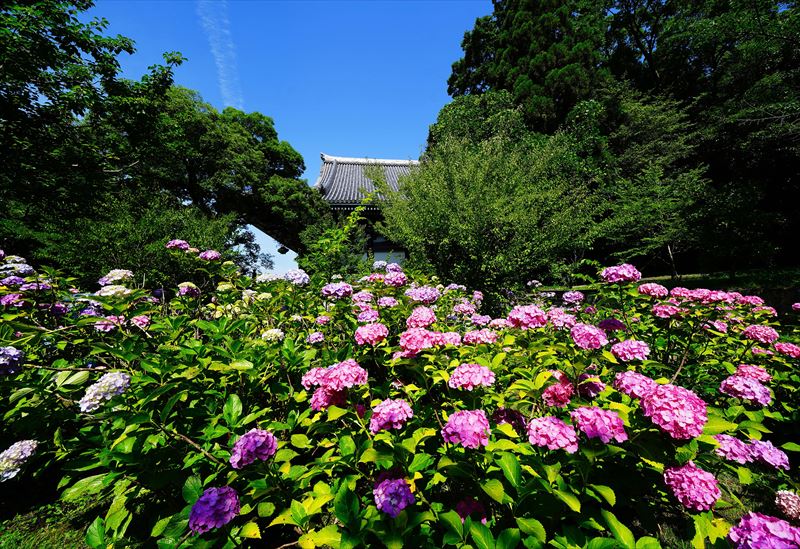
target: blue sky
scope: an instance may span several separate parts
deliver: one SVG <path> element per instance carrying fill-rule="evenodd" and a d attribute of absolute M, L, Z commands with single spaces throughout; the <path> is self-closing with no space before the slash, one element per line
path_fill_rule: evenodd
<path fill-rule="evenodd" d="M 126 35 L 136 41 L 137 53 L 121 58 L 124 74 L 135 79 L 144 74 L 149 66 L 160 62 L 164 51 L 179 51 L 189 60 L 176 70 L 176 83 L 199 91 L 205 100 L 218 108 L 230 105 L 248 111 L 259 111 L 273 118 L 280 138 L 287 141 L 304 156 L 307 168 L 304 176 L 312 185 L 319 172 L 320 152 L 342 156 L 366 156 L 376 158 L 417 158 L 424 145 L 428 127 L 434 121 L 440 108 L 449 101 L 445 87 L 452 63 L 461 57 L 460 43 L 464 32 L 473 26 L 475 18 L 492 12 L 491 0 L 324 1 L 100 0 L 88 15 L 109 19 L 109 33 Z M 275 256 L 275 270 L 282 273 L 294 266 L 293 257 L 275 254 L 275 244 L 263 234 L 257 233 L 262 248 Z"/>

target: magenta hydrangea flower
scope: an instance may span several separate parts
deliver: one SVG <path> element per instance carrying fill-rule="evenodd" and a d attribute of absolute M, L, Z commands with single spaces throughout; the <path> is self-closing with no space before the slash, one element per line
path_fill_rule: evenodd
<path fill-rule="evenodd" d="M 490 321 L 489 326 L 492 328 L 500 329 L 513 327 L 507 319 L 503 318 L 495 318 Z"/>
<path fill-rule="evenodd" d="M 605 332 L 623 331 L 627 329 L 623 322 L 616 318 L 611 317 L 601 320 L 596 326 Z"/>
<path fill-rule="evenodd" d="M 583 397 L 592 399 L 599 395 L 606 387 L 605 383 L 599 380 L 598 376 L 588 373 L 582 373 L 578 379 L 578 393 Z"/>
<path fill-rule="evenodd" d="M 670 384 L 658 385 L 641 397 L 640 404 L 645 416 L 650 418 L 652 422 L 675 439 L 691 439 L 700 435 L 708 419 L 706 403 L 691 391 L 682 387 Z"/>
<path fill-rule="evenodd" d="M 800 496 L 792 491 L 780 490 L 776 492 L 775 504 L 782 514 L 792 521 L 797 522 L 800 518 Z"/>
<path fill-rule="evenodd" d="M 467 448 L 477 449 L 488 444 L 488 436 L 490 428 L 487 416 L 483 410 L 465 410 L 455 412 L 449 416 L 447 423 L 442 430 L 442 435 L 445 441 L 455 444 L 460 444 Z"/>
<path fill-rule="evenodd" d="M 650 354 L 650 349 L 646 342 L 635 340 L 625 340 L 613 345 L 611 349 L 612 354 L 618 359 L 624 362 L 628 362 L 636 360 L 644 361 Z"/>
<path fill-rule="evenodd" d="M 781 519 L 755 512 L 749 512 L 741 518 L 740 522 L 729 531 L 728 538 L 733 545 L 735 549 L 795 549 L 800 546 L 800 528 L 796 527 Z"/>
<path fill-rule="evenodd" d="M 627 264 L 621 264 L 621 265 L 605 268 L 600 275 L 605 282 L 610 283 L 635 282 L 641 279 L 641 274 L 633 265 Z"/>
<path fill-rule="evenodd" d="M 388 335 L 388 329 L 383 323 L 372 323 L 358 327 L 355 333 L 355 339 L 357 344 L 362 345 L 375 345 L 384 340 Z"/>
<path fill-rule="evenodd" d="M 759 296 L 751 295 L 743 296 L 738 297 L 737 301 L 738 303 L 753 306 L 759 306 L 765 304 L 764 299 Z"/>
<path fill-rule="evenodd" d="M 744 338 L 766 345 L 771 344 L 779 338 L 778 332 L 774 329 L 768 326 L 760 325 L 750 325 L 743 332 Z"/>
<path fill-rule="evenodd" d="M 221 259 L 221 253 L 215 250 L 207 250 L 202 252 L 198 255 L 199 259 L 206 261 L 215 261 Z"/>
<path fill-rule="evenodd" d="M 310 401 L 312 410 L 317 411 L 322 411 L 333 405 L 340 406 L 344 406 L 346 403 L 346 391 L 342 390 L 336 391 L 324 386 L 320 386 L 314 392 Z"/>
<path fill-rule="evenodd" d="M 783 342 L 779 342 L 774 344 L 775 350 L 780 353 L 795 359 L 800 358 L 800 346 L 791 343 Z"/>
<path fill-rule="evenodd" d="M 331 318 L 329 316 L 325 315 L 321 315 L 315 318 L 315 323 L 322 326 L 326 325 L 330 322 Z"/>
<path fill-rule="evenodd" d="M 596 407 L 582 407 L 572 411 L 570 417 L 580 430 L 590 438 L 598 438 L 604 443 L 609 443 L 612 439 L 622 443 L 629 439 L 624 429 L 624 425 L 622 420 L 616 412 Z"/>
<path fill-rule="evenodd" d="M 483 505 L 478 501 L 471 497 L 467 497 L 459 501 L 456 505 L 455 511 L 461 519 L 462 523 L 464 523 L 467 517 L 475 516 L 483 525 L 487 523 L 486 511 Z"/>
<path fill-rule="evenodd" d="M 470 318 L 471 324 L 477 326 L 483 326 L 488 325 L 492 318 L 488 315 L 472 314 Z"/>
<path fill-rule="evenodd" d="M 457 332 L 433 332 L 433 344 L 443 346 L 448 345 L 457 346 L 461 346 L 461 335 Z"/>
<path fill-rule="evenodd" d="M 542 393 L 542 398 L 546 405 L 548 406 L 564 408 L 570 403 L 572 395 L 574 394 L 574 388 L 571 382 L 565 376 L 561 377 L 557 376 L 558 382 L 547 387 Z"/>
<path fill-rule="evenodd" d="M 310 344 L 315 344 L 323 342 L 326 338 L 322 332 L 317 331 L 309 334 L 306 339 L 306 342 Z"/>
<path fill-rule="evenodd" d="M 235 469 L 240 469 L 252 463 L 257 459 L 264 461 L 273 456 L 277 450 L 277 439 L 271 432 L 264 430 L 256 429 L 252 429 L 237 440 L 232 450 L 232 454 L 229 460 L 231 466 Z"/>
<path fill-rule="evenodd" d="M 567 313 L 561 308 L 553 307 L 548 312 L 548 320 L 556 329 L 571 328 L 578 322 L 574 315 Z"/>
<path fill-rule="evenodd" d="M 387 308 L 391 308 L 395 307 L 400 303 L 393 297 L 382 297 L 378 299 L 377 303 L 379 307 Z"/>
<path fill-rule="evenodd" d="M 654 283 L 647 283 L 639 285 L 638 290 L 639 294 L 658 298 L 662 298 L 666 297 L 669 293 L 668 289 L 662 285 Z"/>
<path fill-rule="evenodd" d="M 401 429 L 405 424 L 407 420 L 413 417 L 413 412 L 408 402 L 402 399 L 386 399 L 373 408 L 373 413 L 370 420 L 370 429 L 372 433 L 377 433 L 382 430 Z"/>
<path fill-rule="evenodd" d="M 453 309 L 453 313 L 462 315 L 467 316 L 471 315 L 476 313 L 476 308 L 474 304 L 465 299 L 463 301 L 454 305 Z"/>
<path fill-rule="evenodd" d="M 756 380 L 749 377 L 744 377 L 733 375 L 725 379 L 721 384 L 719 389 L 723 394 L 744 400 L 761 404 L 763 406 L 769 405 L 772 399 L 769 389 Z"/>
<path fill-rule="evenodd" d="M 366 290 L 362 290 L 356 293 L 351 296 L 352 301 L 358 303 L 365 303 L 373 301 L 374 297 L 373 294 Z"/>
<path fill-rule="evenodd" d="M 654 316 L 665 319 L 670 318 L 679 314 L 681 310 L 677 307 L 673 305 L 659 304 L 655 304 L 651 310 Z"/>
<path fill-rule="evenodd" d="M 490 329 L 484 328 L 484 329 L 468 331 L 463 335 L 463 344 L 491 344 L 496 342 L 497 338 L 497 334 Z"/>
<path fill-rule="evenodd" d="M 192 282 L 183 282 L 178 285 L 178 295 L 181 296 L 194 297 L 198 297 L 201 292 L 199 288 Z"/>
<path fill-rule="evenodd" d="M 395 287 L 400 287 L 406 284 L 408 279 L 406 275 L 401 271 L 397 272 L 389 272 L 383 277 L 383 281 L 385 285 Z"/>
<path fill-rule="evenodd" d="M 420 351 L 434 346 L 434 333 L 423 328 L 411 328 L 400 334 L 400 346 L 406 355 L 415 355 Z"/>
<path fill-rule="evenodd" d="M 762 464 L 777 468 L 781 468 L 786 470 L 790 469 L 788 457 L 783 451 L 775 447 L 770 441 L 766 441 L 750 439 L 751 454 L 754 460 Z"/>
<path fill-rule="evenodd" d="M 425 328 L 436 322 L 436 313 L 431 309 L 424 306 L 420 306 L 415 308 L 407 319 L 406 324 L 408 328 Z"/>
<path fill-rule="evenodd" d="M 753 461 L 752 450 L 749 444 L 730 435 L 724 434 L 719 434 L 714 436 L 715 440 L 720 444 L 715 449 L 715 453 L 719 456 L 725 459 L 743 464 Z"/>
<path fill-rule="evenodd" d="M 528 435 L 530 443 L 536 446 L 543 447 L 553 450 L 562 449 L 569 453 L 575 453 L 578 448 L 577 436 L 573 426 L 566 423 L 561 419 L 551 416 L 547 416 L 532 419 L 528 425 Z"/>
<path fill-rule="evenodd" d="M 150 318 L 146 315 L 137 315 L 130 319 L 131 324 L 132 324 L 143 330 L 147 329 L 151 322 Z"/>
<path fill-rule="evenodd" d="M 621 392 L 632 398 L 641 398 L 652 390 L 657 387 L 657 383 L 652 379 L 642 374 L 632 371 L 626 371 L 616 374 L 613 386 Z"/>
<path fill-rule="evenodd" d="M 207 488 L 192 507 L 189 516 L 189 528 L 196 534 L 202 534 L 212 529 L 219 528 L 230 522 L 239 514 L 240 504 L 236 491 L 230 487 L 223 487 L 219 488 Z"/>
<path fill-rule="evenodd" d="M 525 305 L 523 306 L 515 306 L 508 315 L 507 319 L 512 326 L 525 330 L 544 327 L 547 323 L 547 316 L 546 312 L 535 305 Z"/>
<path fill-rule="evenodd" d="M 477 364 L 467 363 L 459 365 L 454 371 L 448 382 L 449 387 L 471 391 L 475 388 L 481 386 L 488 387 L 494 384 L 495 380 L 495 375 L 489 368 Z"/>
<path fill-rule="evenodd" d="M 587 350 L 599 349 L 609 342 L 604 331 L 598 327 L 582 323 L 578 323 L 573 326 L 570 331 L 571 337 L 576 345 L 580 348 Z"/>
<path fill-rule="evenodd" d="M 358 385 L 366 384 L 368 377 L 367 372 L 353 359 L 348 359 L 344 361 L 330 366 L 326 368 L 314 368 L 305 374 L 301 381 L 302 385 L 307 389 L 316 386 L 324 387 L 332 391 L 338 391 Z"/>
<path fill-rule="evenodd" d="M 710 510 L 721 496 L 717 481 L 714 475 L 695 466 L 690 460 L 686 465 L 666 469 L 664 473 L 664 481 L 673 494 L 685 507 L 698 511 Z"/>
<path fill-rule="evenodd" d="M 418 286 L 406 290 L 405 295 L 411 299 L 412 301 L 419 302 L 426 304 L 431 304 L 438 300 L 442 293 L 435 287 L 429 286 Z"/>
<path fill-rule="evenodd" d="M 351 285 L 344 282 L 337 282 L 335 283 L 330 283 L 322 287 L 321 294 L 325 297 L 335 299 L 339 299 L 350 296 L 353 290 Z"/>
<path fill-rule="evenodd" d="M 793 311 L 797 312 L 800 311 L 800 302 L 796 303 L 793 303 L 791 307 Z"/>
<path fill-rule="evenodd" d="M 772 377 L 766 370 L 765 368 L 759 366 L 746 364 L 740 364 L 737 369 L 734 375 L 736 376 L 749 378 L 761 382 L 767 382 L 771 381 Z"/>
<path fill-rule="evenodd" d="M 166 245 L 166 249 L 178 249 L 184 251 L 188 250 L 191 247 L 187 241 L 178 239 L 174 239 L 169 241 Z"/>
<path fill-rule="evenodd" d="M 562 295 L 562 299 L 564 303 L 575 305 L 574 304 L 582 303 L 585 297 L 583 293 L 579 291 L 567 291 Z"/>
<path fill-rule="evenodd" d="M 402 478 L 388 478 L 376 484 L 373 491 L 374 498 L 377 508 L 393 518 L 397 517 L 403 509 L 415 503 L 415 498 L 406 480 Z"/>
<path fill-rule="evenodd" d="M 358 314 L 357 318 L 358 322 L 365 323 L 370 323 L 375 321 L 379 319 L 379 313 L 377 310 L 367 307 Z"/>

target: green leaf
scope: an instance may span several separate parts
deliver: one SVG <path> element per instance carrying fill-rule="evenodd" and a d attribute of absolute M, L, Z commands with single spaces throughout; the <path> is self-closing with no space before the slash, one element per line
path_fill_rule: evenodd
<path fill-rule="evenodd" d="M 99 493 L 103 488 L 103 482 L 107 475 L 105 473 L 84 478 L 79 480 L 72 486 L 64 491 L 61 498 L 66 501 L 70 501 L 78 499 L 86 495 L 93 495 Z"/>
<path fill-rule="evenodd" d="M 203 490 L 202 482 L 200 478 L 196 476 L 193 476 L 186 479 L 182 489 L 182 494 L 184 499 L 187 504 L 194 504 L 199 498 Z"/>
<path fill-rule="evenodd" d="M 491 479 L 481 485 L 482 489 L 493 499 L 499 503 L 503 503 L 504 499 L 505 493 L 502 483 L 496 479 Z"/>
<path fill-rule="evenodd" d="M 463 541 L 463 524 L 460 516 L 454 511 L 449 511 L 445 513 L 439 513 L 438 517 L 440 521 L 444 522 L 450 529 L 457 534 L 459 539 Z"/>
<path fill-rule="evenodd" d="M 473 522 L 470 526 L 470 535 L 478 549 L 495 549 L 495 540 L 488 528 L 479 522 Z"/>
<path fill-rule="evenodd" d="M 223 416 L 229 427 L 234 428 L 237 424 L 238 420 L 241 416 L 243 408 L 240 398 L 235 394 L 230 394 L 223 408 Z"/>
<path fill-rule="evenodd" d="M 800 452 L 800 444 L 799 444 L 792 442 L 787 442 L 780 447 L 784 449 L 793 452 Z"/>
<path fill-rule="evenodd" d="M 616 503 L 616 499 L 614 491 L 610 487 L 603 485 L 599 485 L 591 484 L 590 487 L 613 507 Z"/>
<path fill-rule="evenodd" d="M 619 521 L 614 514 L 607 510 L 603 509 L 601 513 L 613 536 L 626 547 L 635 547 L 636 542 L 631 530 Z"/>
<path fill-rule="evenodd" d="M 309 439 L 306 435 L 300 434 L 292 435 L 290 440 L 292 445 L 293 446 L 299 449 L 307 448 L 309 445 Z"/>
<path fill-rule="evenodd" d="M 327 408 L 328 420 L 333 421 L 339 418 L 348 413 L 348 410 L 340 408 L 334 405 Z"/>
<path fill-rule="evenodd" d="M 291 515 L 296 524 L 302 527 L 308 519 L 308 516 L 304 506 L 296 500 L 292 500 L 290 505 L 290 509 Z"/>
<path fill-rule="evenodd" d="M 554 490 L 554 494 L 571 508 L 574 512 L 580 512 L 581 504 L 578 498 L 574 494 L 560 490 Z"/>
<path fill-rule="evenodd" d="M 253 539 L 261 539 L 261 532 L 259 527 L 256 522 L 249 522 L 243 526 L 239 532 L 239 534 L 241 537 Z"/>
<path fill-rule="evenodd" d="M 317 531 L 312 530 L 304 536 L 307 540 L 311 542 L 316 546 L 326 546 L 337 547 L 341 539 L 341 534 L 335 525 L 329 525 Z"/>
<path fill-rule="evenodd" d="M 517 524 L 522 532 L 537 539 L 543 543 L 546 542 L 546 532 L 544 527 L 538 519 L 530 518 L 517 518 L 516 520 Z"/>
<path fill-rule="evenodd" d="M 434 462 L 434 457 L 426 453 L 421 453 L 415 455 L 408 469 L 409 472 L 413 473 L 424 470 L 430 467 Z"/>
<path fill-rule="evenodd" d="M 340 452 L 342 456 L 349 456 L 355 453 L 357 447 L 352 437 L 348 435 L 343 435 L 339 440 L 339 444 Z"/>
<path fill-rule="evenodd" d="M 744 485 L 752 483 L 753 479 L 752 472 L 748 468 L 744 467 L 737 467 L 737 474 L 739 482 Z"/>
<path fill-rule="evenodd" d="M 660 542 L 655 538 L 648 536 L 644 536 L 646 537 L 639 538 L 636 543 L 636 549 L 662 549 Z"/>
<path fill-rule="evenodd" d="M 85 537 L 86 544 L 93 549 L 99 549 L 105 547 L 105 528 L 103 519 L 101 517 L 97 517 L 89 527 L 87 530 Z"/>
<path fill-rule="evenodd" d="M 500 456 L 498 463 L 505 476 L 514 488 L 518 488 L 521 483 L 521 469 L 517 457 L 512 454 L 504 451 Z"/>
<path fill-rule="evenodd" d="M 622 549 L 622 547 L 617 540 L 611 538 L 603 537 L 595 537 L 588 542 L 585 546 L 585 549 Z M 634 549 L 631 547 L 625 547 L 625 549 Z"/>
<path fill-rule="evenodd" d="M 358 498 L 348 487 L 344 482 L 336 494 L 334 501 L 334 512 L 337 518 L 342 521 L 345 525 L 350 525 L 359 518 L 359 502 Z"/>
<path fill-rule="evenodd" d="M 521 538 L 519 529 L 513 528 L 507 528 L 501 532 L 497 539 L 496 544 L 496 549 L 515 549 L 519 544 Z"/>
<path fill-rule="evenodd" d="M 703 434 L 710 435 L 714 435 L 729 431 L 733 431 L 737 429 L 738 425 L 735 423 L 730 422 L 718 416 L 710 416 L 703 429 Z"/>

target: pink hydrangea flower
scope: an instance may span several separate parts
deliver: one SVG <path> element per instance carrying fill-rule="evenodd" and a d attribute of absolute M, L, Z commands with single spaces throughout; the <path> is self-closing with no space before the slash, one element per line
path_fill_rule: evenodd
<path fill-rule="evenodd" d="M 766 370 L 765 368 L 759 366 L 746 364 L 740 364 L 737 368 L 735 376 L 750 378 L 760 382 L 767 382 L 771 381 L 772 377 Z"/>
<path fill-rule="evenodd" d="M 497 339 L 497 334 L 493 331 L 489 329 L 480 329 L 466 332 L 463 337 L 463 344 L 488 344 L 495 343 Z"/>
<path fill-rule="evenodd" d="M 131 324 L 132 324 L 143 330 L 147 329 L 151 322 L 150 318 L 146 315 L 137 315 L 130 319 Z"/>
<path fill-rule="evenodd" d="M 659 304 L 655 304 L 651 310 L 654 316 L 661 318 L 670 318 L 679 314 L 681 310 L 677 307 L 673 305 Z"/>
<path fill-rule="evenodd" d="M 668 289 L 660 284 L 652 283 L 647 283 L 639 285 L 638 290 L 639 294 L 658 298 L 662 298 L 666 297 L 669 293 Z"/>
<path fill-rule="evenodd" d="M 484 326 L 488 324 L 492 320 L 490 315 L 471 314 L 470 319 L 470 323 L 475 326 Z"/>
<path fill-rule="evenodd" d="M 488 368 L 478 364 L 466 363 L 458 366 L 452 374 L 448 382 L 449 387 L 456 389 L 462 389 L 470 391 L 477 387 L 481 386 L 488 387 L 494 384 L 495 380 L 495 374 Z"/>
<path fill-rule="evenodd" d="M 373 413 L 370 420 L 370 432 L 377 433 L 382 430 L 401 429 L 405 424 L 407 420 L 413 417 L 413 412 L 408 402 L 402 399 L 386 399 L 373 408 Z"/>
<path fill-rule="evenodd" d="M 426 304 L 431 304 L 438 300 L 442 293 L 435 287 L 431 286 L 417 286 L 406 290 L 405 295 L 411 299 L 412 301 L 419 302 Z"/>
<path fill-rule="evenodd" d="M 613 345 L 611 349 L 612 354 L 618 359 L 624 362 L 628 362 L 636 360 L 645 360 L 649 355 L 650 351 L 649 347 L 645 342 L 636 340 L 625 340 Z"/>
<path fill-rule="evenodd" d="M 764 441 L 751 439 L 750 443 L 753 459 L 758 462 L 776 468 L 781 468 L 786 470 L 790 469 L 788 457 L 783 451 L 777 448 L 769 441 Z"/>
<path fill-rule="evenodd" d="M 314 368 L 306 373 L 302 378 L 301 383 L 307 390 L 314 386 L 318 386 L 326 388 L 332 391 L 340 391 L 358 385 L 367 384 L 368 374 L 354 359 L 348 359 L 344 361 L 330 366 L 326 368 Z"/>
<path fill-rule="evenodd" d="M 436 322 L 436 315 L 434 311 L 428 307 L 420 306 L 415 308 L 407 319 L 406 324 L 408 328 L 425 328 Z"/>
<path fill-rule="evenodd" d="M 381 323 L 371 323 L 360 326 L 356 329 L 355 336 L 356 343 L 360 345 L 375 345 L 387 338 L 389 332 L 387 327 Z"/>
<path fill-rule="evenodd" d="M 433 332 L 434 345 L 438 345 L 443 346 L 447 345 L 456 346 L 461 346 L 461 335 L 457 332 Z"/>
<path fill-rule="evenodd" d="M 605 282 L 610 283 L 635 282 L 641 279 L 641 274 L 633 265 L 627 264 L 621 264 L 621 265 L 605 268 L 600 275 Z"/>
<path fill-rule="evenodd" d="M 770 404 L 772 399 L 769 389 L 756 380 L 748 377 L 744 377 L 733 375 L 725 379 L 721 384 L 719 390 L 726 395 L 761 404 L 762 406 L 766 406 Z"/>
<path fill-rule="evenodd" d="M 404 353 L 414 355 L 420 351 L 432 347 L 434 344 L 434 338 L 433 333 L 423 328 L 411 328 L 400 334 L 400 345 Z"/>
<path fill-rule="evenodd" d="M 396 287 L 400 287 L 406 284 L 408 279 L 404 272 L 389 272 L 383 276 L 383 283 L 388 286 Z"/>
<path fill-rule="evenodd" d="M 786 517 L 795 522 L 800 521 L 800 497 L 796 493 L 784 490 L 780 490 L 776 492 L 775 505 Z"/>
<path fill-rule="evenodd" d="M 512 309 L 507 318 L 512 326 L 525 330 L 535 328 L 540 328 L 545 326 L 547 322 L 547 313 L 535 305 L 526 305 L 524 306 L 517 306 Z"/>
<path fill-rule="evenodd" d="M 378 311 L 367 306 L 358 314 L 357 318 L 358 322 L 365 323 L 369 323 L 374 322 L 379 319 L 379 313 Z"/>
<path fill-rule="evenodd" d="M 675 439 L 691 439 L 700 435 L 708 419 L 706 403 L 690 390 L 671 384 L 664 385 L 658 385 L 641 397 L 640 404 L 645 416 L 650 418 L 652 422 Z"/>
<path fill-rule="evenodd" d="M 800 311 L 800 302 L 796 303 L 793 303 L 791 307 L 793 311 L 798 312 L 796 311 Z"/>
<path fill-rule="evenodd" d="M 311 408 L 315 411 L 322 411 L 333 405 L 340 406 L 344 406 L 346 403 L 346 390 L 334 391 L 325 386 L 321 386 L 316 389 L 311 398 Z"/>
<path fill-rule="evenodd" d="M 573 426 L 566 423 L 561 419 L 551 416 L 546 416 L 532 419 L 528 425 L 528 435 L 530 443 L 536 446 L 547 448 L 551 450 L 562 449 L 569 453 L 575 453 L 578 448 L 577 436 Z"/>
<path fill-rule="evenodd" d="M 715 449 L 715 453 L 719 456 L 725 459 L 743 464 L 753 461 L 752 451 L 750 445 L 746 442 L 740 440 L 730 435 L 724 434 L 719 434 L 714 437 L 719 444 Z"/>
<path fill-rule="evenodd" d="M 467 410 L 463 411 L 458 411 L 449 416 L 447 423 L 442 430 L 442 435 L 445 441 L 456 444 L 460 444 L 467 448 L 477 449 L 488 444 L 488 436 L 490 428 L 487 416 L 483 410 Z"/>
<path fill-rule="evenodd" d="M 453 306 L 453 313 L 468 316 L 473 314 L 476 312 L 476 308 L 474 304 L 466 300 L 465 300 Z"/>
<path fill-rule="evenodd" d="M 362 290 L 354 294 L 350 297 L 352 301 L 358 303 L 365 303 L 373 301 L 374 297 L 373 294 L 366 290 Z"/>
<path fill-rule="evenodd" d="M 558 382 L 547 387 L 542 394 L 542 398 L 547 406 L 564 408 L 569 404 L 574 393 L 574 387 L 567 377 L 559 372 L 553 372 Z"/>
<path fill-rule="evenodd" d="M 715 321 L 711 321 L 707 323 L 702 327 L 707 330 L 714 330 L 723 334 L 728 332 L 728 326 L 724 321 L 716 320 Z"/>
<path fill-rule="evenodd" d="M 188 250 L 190 246 L 187 241 L 178 239 L 174 239 L 169 241 L 166 245 L 166 249 L 178 249 L 184 251 Z"/>
<path fill-rule="evenodd" d="M 321 315 L 317 317 L 316 316 L 315 322 L 316 324 L 321 325 L 326 325 L 330 322 L 331 318 L 329 316 L 325 315 Z"/>
<path fill-rule="evenodd" d="M 94 327 L 96 331 L 106 333 L 111 331 L 123 324 L 125 320 L 124 316 L 118 316 L 111 315 L 104 318 L 106 319 L 95 322 Z"/>
<path fill-rule="evenodd" d="M 221 255 L 218 251 L 214 250 L 207 250 L 202 252 L 198 255 L 199 259 L 206 261 L 215 261 L 220 259 Z"/>
<path fill-rule="evenodd" d="M 585 297 L 583 293 L 579 291 L 567 291 L 562 295 L 562 299 L 564 303 L 571 304 L 577 304 L 582 303 Z"/>
<path fill-rule="evenodd" d="M 604 331 L 597 327 L 588 324 L 578 323 L 571 328 L 570 334 L 575 344 L 580 348 L 588 350 L 601 348 L 609 342 Z"/>
<path fill-rule="evenodd" d="M 685 507 L 698 511 L 710 510 L 721 496 L 717 481 L 714 475 L 695 466 L 690 460 L 686 465 L 666 469 L 664 473 L 665 482 L 673 494 Z"/>
<path fill-rule="evenodd" d="M 562 308 L 553 307 L 548 312 L 548 317 L 549 321 L 556 329 L 571 328 L 575 325 L 577 321 L 575 316 L 565 312 Z"/>
<path fill-rule="evenodd" d="M 379 307 L 388 308 L 392 308 L 398 305 L 399 303 L 396 298 L 390 297 L 380 297 L 377 302 Z"/>
<path fill-rule="evenodd" d="M 511 323 L 507 319 L 503 318 L 497 318 L 491 320 L 489 324 L 490 328 L 499 328 L 499 329 L 512 327 Z"/>
<path fill-rule="evenodd" d="M 800 346 L 791 343 L 783 342 L 779 342 L 774 344 L 775 350 L 780 353 L 795 359 L 800 358 Z"/>
<path fill-rule="evenodd" d="M 604 443 L 609 443 L 612 439 L 622 443 L 629 439 L 624 429 L 624 425 L 622 420 L 616 412 L 596 407 L 582 407 L 572 411 L 570 417 L 580 430 L 590 438 L 598 438 Z"/>
<path fill-rule="evenodd" d="M 796 527 L 781 519 L 755 512 L 749 512 L 741 518 L 740 522 L 729 531 L 728 538 L 736 549 L 795 549 L 800 546 L 800 528 Z"/>
<path fill-rule="evenodd" d="M 316 331 L 309 334 L 306 339 L 306 342 L 310 344 L 315 344 L 323 342 L 325 339 L 324 333 Z"/>
<path fill-rule="evenodd" d="M 652 390 L 656 388 L 658 384 L 652 379 L 642 374 L 632 371 L 627 371 L 616 374 L 615 379 L 613 384 L 616 389 L 632 398 L 641 398 Z"/>
<path fill-rule="evenodd" d="M 764 313 L 770 316 L 777 316 L 777 311 L 774 307 L 768 306 L 761 306 L 753 309 L 754 312 L 759 313 Z"/>
<path fill-rule="evenodd" d="M 763 344 L 767 345 L 771 344 L 779 338 L 778 332 L 769 326 L 759 325 L 753 325 L 746 327 L 743 333 L 745 338 Z"/>
<path fill-rule="evenodd" d="M 748 305 L 755 306 L 759 306 L 764 304 L 764 300 L 759 296 L 755 296 L 749 295 L 747 296 L 740 296 L 737 300 L 738 303 Z"/>

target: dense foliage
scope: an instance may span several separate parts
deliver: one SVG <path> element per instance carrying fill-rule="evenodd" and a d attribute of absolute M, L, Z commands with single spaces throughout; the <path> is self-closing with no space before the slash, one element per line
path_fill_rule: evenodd
<path fill-rule="evenodd" d="M 640 275 L 630 264 L 605 269 L 590 293 L 532 294 L 499 319 L 479 314 L 482 294 L 413 277 L 396 265 L 377 262 L 372 273 L 350 281 L 291 272 L 284 277 L 247 278 L 212 249 L 198 253 L 182 240 L 169 241 L 169 251 L 194 266 L 185 275 L 200 281 L 156 294 L 132 284 L 133 273 L 115 269 L 102 278 L 98 292 L 84 293 L 54 271 L 35 272 L 21 257 L 6 256 L 1 265 L 0 392 L 5 429 L 0 440 L 0 474 L 6 506 L 19 505 L 19 494 L 45 493 L 49 482 L 57 485 L 66 502 L 92 498 L 105 508 L 87 530 L 87 545 L 155 543 L 162 547 L 234 546 L 259 537 L 270 546 L 498 547 L 670 547 L 684 544 L 747 547 L 790 547 L 800 542 L 797 468 L 784 451 L 797 452 L 799 334 L 778 323 L 774 311 L 755 296 L 636 283 Z"/>
<path fill-rule="evenodd" d="M 135 51 L 131 39 L 103 35 L 107 22 L 94 19 L 84 22 L 81 14 L 93 5 L 88 0 L 31 2 L 5 2 L 0 9 L 0 181 L 0 242 L 35 260 L 60 267 L 87 282 L 112 266 L 134 269 L 153 284 L 174 283 L 182 267 L 162 251 L 170 235 L 180 234 L 200 245 L 224 250 L 243 267 L 252 269 L 259 263 L 258 247 L 246 227 L 251 224 L 297 250 L 302 250 L 299 233 L 326 213 L 326 203 L 299 178 L 304 169 L 303 159 L 287 142 L 279 140 L 273 120 L 259 113 L 246 113 L 229 107 L 220 113 L 191 91 L 173 86 L 173 68 L 183 61 L 179 54 L 166 54 L 164 66 L 155 66 L 138 82 L 121 78 L 118 55 Z M 141 254 L 129 253 L 133 250 L 148 250 Z"/>
<path fill-rule="evenodd" d="M 454 63 L 448 90 L 456 98 L 506 90 L 519 110 L 529 131 L 551 133 L 572 127 L 573 120 L 595 110 L 602 114 L 590 124 L 599 139 L 609 144 L 610 176 L 618 175 L 613 167 L 639 153 L 649 172 L 640 177 L 622 173 L 618 183 L 611 181 L 610 195 L 631 207 L 624 214 L 637 226 L 651 223 L 663 207 L 669 210 L 661 223 L 663 235 L 647 243 L 625 237 L 599 244 L 596 257 L 604 260 L 611 253 L 652 258 L 658 251 L 674 269 L 676 251 L 692 269 L 739 268 L 748 265 L 796 264 L 798 223 L 800 137 L 800 11 L 796 2 L 775 1 L 601 0 L 534 1 L 528 0 L 494 0 L 493 14 L 478 19 L 463 40 L 464 57 Z M 630 128 L 629 117 L 615 115 L 631 98 L 649 108 L 663 124 Z M 683 151 L 676 159 L 674 146 L 661 151 L 656 144 L 665 143 L 664 131 L 675 136 L 676 124 L 683 127 Z M 681 179 L 662 169 L 668 164 L 685 176 Z M 619 90 L 628 88 L 636 93 L 620 101 Z M 664 240 L 667 234 L 681 237 L 678 242 Z M 682 223 L 683 211 L 692 219 Z M 705 189 L 703 174 L 710 184 Z"/>

